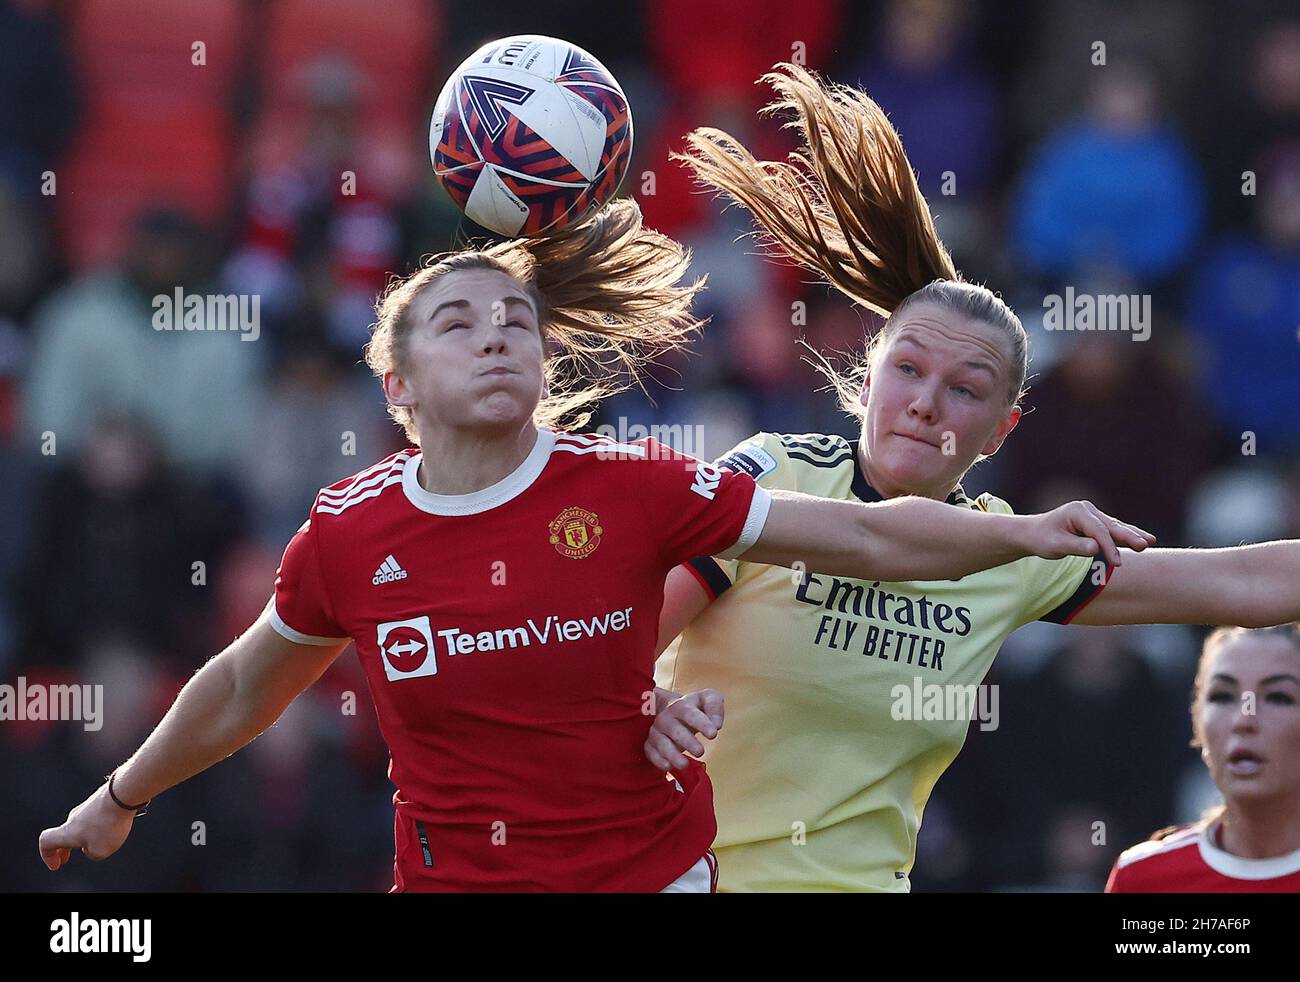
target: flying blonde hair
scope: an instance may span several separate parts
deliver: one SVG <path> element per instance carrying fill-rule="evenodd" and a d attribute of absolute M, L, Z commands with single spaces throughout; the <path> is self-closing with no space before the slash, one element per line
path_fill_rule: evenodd
<path fill-rule="evenodd" d="M 682 284 L 691 260 L 689 248 L 645 226 L 639 207 L 630 199 L 611 202 L 574 227 L 551 234 L 431 255 L 413 275 L 394 279 L 376 305 L 377 318 L 363 353 L 367 364 L 379 379 L 405 363 L 410 326 L 407 314 L 419 293 L 451 272 L 488 268 L 516 278 L 534 302 L 548 348 L 543 371 L 548 393 L 539 403 L 532 418 L 538 427 L 585 426 L 599 400 L 641 383 L 645 369 L 666 353 L 685 346 L 706 323 L 691 313 L 693 299 L 705 284 L 704 276 Z M 410 409 L 389 405 L 388 411 L 413 444 L 420 442 Z"/>
<path fill-rule="evenodd" d="M 1014 406 L 1022 399 L 1028 364 L 1028 339 L 1020 320 L 1002 300 L 986 287 L 963 280 L 937 234 L 929 208 L 919 188 L 899 136 L 880 106 L 863 92 L 849 86 L 826 82 L 798 64 L 780 63 L 759 79 L 773 87 L 777 95 L 760 113 L 789 116 L 783 127 L 798 132 L 802 144 L 783 161 L 758 160 L 737 138 L 713 127 L 699 127 L 686 136 L 687 151 L 672 156 L 686 165 L 700 183 L 724 194 L 751 213 L 757 227 L 755 237 L 770 256 L 792 260 L 859 304 L 887 318 L 883 327 L 870 341 L 862 357 L 846 372 L 836 372 L 820 355 L 818 367 L 827 376 L 846 412 L 861 416 L 858 398 L 873 355 L 881 347 L 898 315 L 913 304 L 928 303 L 997 328 L 1005 334 L 1012 358 L 1007 400 Z"/>

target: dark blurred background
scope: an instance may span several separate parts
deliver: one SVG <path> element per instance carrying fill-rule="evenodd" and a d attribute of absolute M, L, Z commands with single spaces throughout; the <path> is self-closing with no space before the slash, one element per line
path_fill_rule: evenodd
<path fill-rule="evenodd" d="M 429 173 L 427 115 L 447 73 L 483 41 L 519 32 L 559 36 L 589 49 L 620 79 L 634 110 L 637 152 L 623 192 L 637 197 L 651 225 L 692 245 L 713 321 L 692 355 L 665 367 L 649 390 L 610 401 L 597 422 L 697 426 L 690 452 L 711 457 L 757 430 L 854 432 L 794 345 L 799 334 L 823 351 L 859 351 L 872 319 L 734 241 L 744 222 L 692 188 L 666 154 L 693 125 L 722 125 L 767 157 L 785 153 L 788 138 L 753 113 L 768 95 L 753 80 L 776 61 L 794 58 L 873 94 L 897 125 L 945 239 L 965 275 L 999 290 L 1024 319 L 1032 344 L 1030 410 L 1004 451 L 972 472 L 967 491 L 991 490 L 1028 512 L 1080 496 L 1160 534 L 1162 544 L 1220 545 L 1300 534 L 1300 18 L 1290 3 L 893 0 L 664 0 L 627 4 L 507 0 L 461 5 L 425 0 L 0 0 L 0 664 L 0 681 L 104 684 L 104 728 L 90 733 L 74 722 L 0 722 L 0 890 L 385 890 L 392 882 L 392 788 L 362 674 L 349 652 L 249 749 L 159 798 L 117 857 L 48 874 L 36 852 L 38 830 L 56 823 L 147 735 L 190 674 L 254 620 L 269 594 L 280 553 L 320 488 L 404 445 L 358 355 L 384 278 L 461 241 L 468 229 Z M 1194 819 L 1215 797 L 1189 739 L 1186 704 L 1201 634 L 1186 628 L 1097 629 L 1031 625 L 1009 640 L 989 680 L 1000 685 L 1000 727 L 973 734 L 924 813 L 915 890 L 1100 889 L 1115 854 L 1161 825 Z M 1043 298 L 1069 285 L 1080 292 L 1151 295 L 1151 339 L 1045 331 Z M 260 297 L 261 337 L 153 331 L 149 299 L 177 288 Z M 355 173 L 356 194 L 341 194 L 341 172 Z M 806 303 L 806 325 L 792 326 L 794 302 Z"/>

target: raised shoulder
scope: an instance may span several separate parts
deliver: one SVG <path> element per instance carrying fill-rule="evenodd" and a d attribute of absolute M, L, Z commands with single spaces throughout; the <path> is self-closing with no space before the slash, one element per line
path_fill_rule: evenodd
<path fill-rule="evenodd" d="M 1121 869 L 1191 846 L 1195 846 L 1202 827 L 1197 824 L 1176 829 L 1160 838 L 1154 838 L 1131 847 L 1123 852 L 1118 859 L 1117 864 Z"/>
<path fill-rule="evenodd" d="M 369 467 L 319 490 L 312 514 L 320 516 L 340 516 L 355 509 L 358 505 L 378 499 L 385 494 L 400 495 L 402 491 L 387 491 L 394 486 L 401 484 L 407 463 L 420 453 L 417 448 L 408 448 L 391 455 Z"/>
<path fill-rule="evenodd" d="M 668 447 L 651 438 L 645 438 L 621 442 L 607 436 L 596 434 L 563 432 L 556 435 L 553 453 L 566 454 L 596 460 L 654 459 L 658 457 L 671 457 L 676 454 Z"/>
<path fill-rule="evenodd" d="M 823 434 L 787 434 L 760 432 L 737 446 L 715 462 L 719 466 L 748 474 L 764 487 L 832 496 L 839 468 L 847 468 L 850 475 L 854 467 L 854 451 L 852 445 L 842 437 Z"/>
<path fill-rule="evenodd" d="M 847 462 L 853 462 L 855 451 L 851 443 L 842 436 L 816 433 L 802 434 L 772 434 L 785 451 L 788 458 L 818 467 L 835 467 Z"/>

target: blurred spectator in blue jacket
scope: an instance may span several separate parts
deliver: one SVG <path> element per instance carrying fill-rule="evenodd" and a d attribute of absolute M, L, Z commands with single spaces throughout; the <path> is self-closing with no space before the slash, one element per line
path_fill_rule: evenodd
<path fill-rule="evenodd" d="M 1296 426 L 1300 393 L 1300 146 L 1300 140 L 1276 146 L 1257 172 L 1256 235 L 1230 234 L 1217 243 L 1203 264 L 1198 266 L 1191 290 L 1188 319 L 1205 348 L 1202 392 L 1237 439 L 1246 431 L 1255 433 L 1258 454 L 1286 453 L 1300 448 L 1300 429 Z"/>
<path fill-rule="evenodd" d="M 1013 232 L 1015 249 L 1041 273 L 1053 277 L 1078 277 L 1096 269 L 1148 284 L 1169 274 L 1190 254 L 1203 220 L 1204 194 L 1201 178 L 1183 139 L 1161 120 L 1155 81 L 1147 70 L 1133 63 L 1115 63 L 1097 68 L 1085 118 L 1064 124 L 1037 149 L 1025 174 L 1014 205 Z"/>

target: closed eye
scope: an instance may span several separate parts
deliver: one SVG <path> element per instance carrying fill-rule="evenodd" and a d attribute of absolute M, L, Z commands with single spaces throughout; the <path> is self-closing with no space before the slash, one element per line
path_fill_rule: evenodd
<path fill-rule="evenodd" d="M 1207 697 L 1207 701 L 1213 703 L 1224 703 L 1233 701 L 1232 694 L 1226 691 L 1212 691 Z"/>

